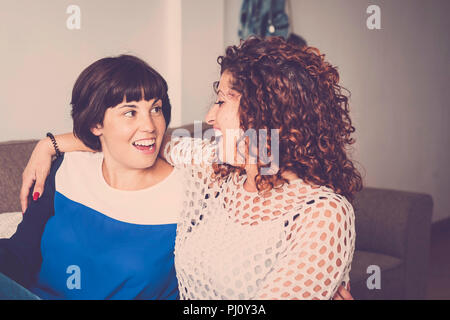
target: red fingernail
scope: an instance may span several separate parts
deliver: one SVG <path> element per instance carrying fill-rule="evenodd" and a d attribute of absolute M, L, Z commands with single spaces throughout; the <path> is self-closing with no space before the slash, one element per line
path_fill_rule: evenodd
<path fill-rule="evenodd" d="M 39 192 L 35 192 L 33 195 L 33 200 L 36 201 L 39 197 L 40 193 Z"/>

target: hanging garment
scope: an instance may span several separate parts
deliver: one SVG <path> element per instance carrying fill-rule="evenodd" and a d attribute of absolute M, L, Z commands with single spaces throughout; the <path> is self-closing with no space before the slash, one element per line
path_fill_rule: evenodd
<path fill-rule="evenodd" d="M 289 30 L 289 21 L 288 16 L 285 11 L 285 0 L 243 0 L 240 15 L 240 24 L 239 35 L 240 39 L 246 39 L 251 35 L 255 35 L 263 37 L 272 36 L 281 36 L 287 38 Z"/>

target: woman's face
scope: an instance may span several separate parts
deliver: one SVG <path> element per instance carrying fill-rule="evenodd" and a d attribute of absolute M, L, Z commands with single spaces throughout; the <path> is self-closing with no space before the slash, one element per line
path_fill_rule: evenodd
<path fill-rule="evenodd" d="M 92 129 L 92 132 L 100 138 L 102 149 L 105 158 L 114 168 L 144 169 L 153 166 L 157 158 L 163 137 L 166 129 L 166 125 L 162 110 L 162 101 L 153 99 L 148 101 L 145 100 L 126 102 L 125 97 L 123 102 L 106 110 L 103 121 L 103 125 Z"/>
<path fill-rule="evenodd" d="M 216 101 L 206 115 L 205 120 L 208 124 L 212 125 L 215 130 L 217 130 L 220 135 L 219 142 L 221 139 L 222 143 L 220 146 L 219 161 L 233 165 L 244 163 L 239 161 L 236 152 L 236 144 L 242 133 L 240 129 L 239 113 L 238 113 L 240 101 L 240 94 L 231 88 L 232 76 L 228 71 L 222 73 L 219 83 Z"/>

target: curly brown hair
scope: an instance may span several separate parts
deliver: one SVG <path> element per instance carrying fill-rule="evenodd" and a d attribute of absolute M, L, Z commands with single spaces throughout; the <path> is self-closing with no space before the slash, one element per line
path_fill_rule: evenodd
<path fill-rule="evenodd" d="M 232 75 L 231 87 L 241 95 L 239 109 L 240 127 L 244 130 L 250 129 L 261 130 L 279 129 L 279 171 L 272 175 L 261 175 L 261 168 L 267 165 L 257 161 L 258 173 L 255 180 L 258 191 L 267 191 L 289 182 L 281 176 L 286 172 L 292 172 L 309 184 L 329 187 L 336 193 L 344 196 L 353 203 L 355 193 L 362 189 L 362 178 L 352 161 L 347 158 L 346 147 L 356 142 L 349 136 L 355 131 L 349 115 L 348 97 L 341 92 L 345 89 L 339 85 L 339 75 L 337 69 L 327 62 L 317 48 L 309 47 L 300 47 L 290 43 L 279 37 L 265 38 L 252 37 L 241 42 L 239 46 L 229 46 L 224 56 L 219 56 L 217 60 L 221 68 L 221 75 L 226 71 Z M 216 163 L 213 167 L 215 175 L 221 180 L 233 174 L 243 174 L 244 168 Z M 270 154 L 271 141 L 269 136 L 266 147 Z"/>

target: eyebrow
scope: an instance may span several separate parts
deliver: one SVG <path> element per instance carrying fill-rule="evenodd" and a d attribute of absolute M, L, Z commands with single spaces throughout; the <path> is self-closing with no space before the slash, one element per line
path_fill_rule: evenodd
<path fill-rule="evenodd" d="M 121 106 L 120 105 L 119 109 L 127 107 L 133 108 L 137 108 L 137 106 L 135 105 L 130 104 L 126 104 Z"/>
<path fill-rule="evenodd" d="M 217 92 L 217 94 L 221 94 L 226 98 L 232 98 L 236 97 L 236 94 L 235 94 L 231 91 L 227 94 L 223 92 L 223 91 L 219 89 Z"/>
<path fill-rule="evenodd" d="M 228 96 L 223 92 L 223 91 L 219 89 L 217 92 L 217 94 L 221 94 L 226 97 Z"/>
<path fill-rule="evenodd" d="M 132 108 L 136 108 L 138 107 L 134 104 L 127 104 L 123 105 L 117 108 L 119 108 L 119 109 L 127 107 Z M 161 99 L 157 99 L 159 100 L 155 100 L 152 104 L 151 107 L 154 107 L 156 104 L 157 103 L 160 101 L 162 101 Z"/>

